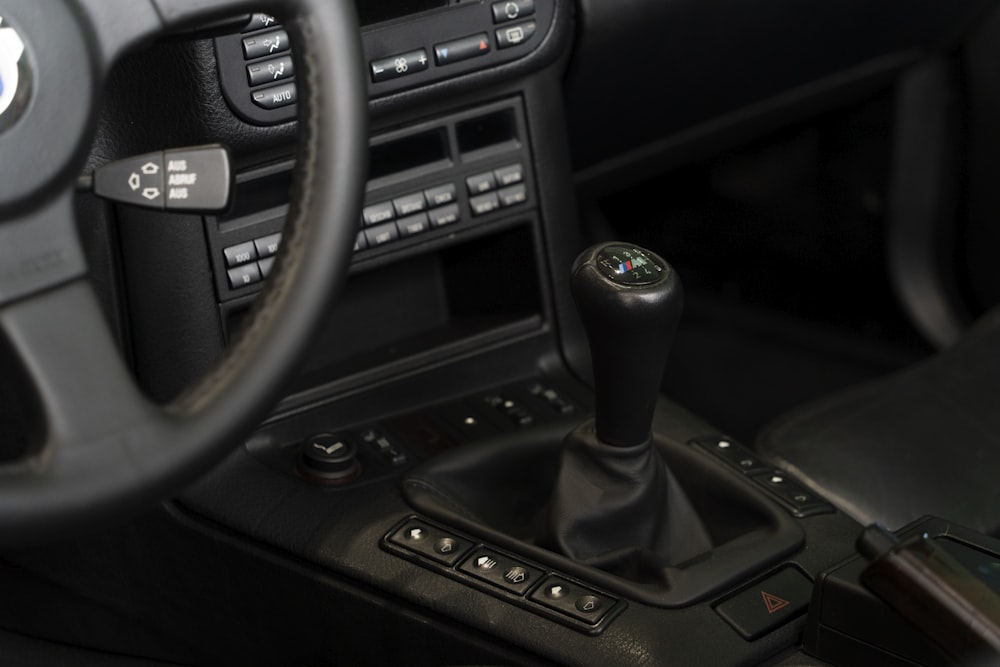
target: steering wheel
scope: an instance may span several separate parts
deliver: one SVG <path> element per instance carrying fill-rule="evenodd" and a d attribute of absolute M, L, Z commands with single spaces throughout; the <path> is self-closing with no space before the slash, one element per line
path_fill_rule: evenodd
<path fill-rule="evenodd" d="M 357 17 L 351 0 L 0 0 L 0 30 L 22 49 L 0 47 L 0 330 L 23 369 L 46 424 L 43 444 L 22 459 L 0 467 L 0 546 L 16 546 L 67 535 L 78 529 L 119 520 L 168 496 L 215 464 L 245 437 L 280 397 L 278 391 L 297 367 L 345 274 L 359 219 L 367 155 L 367 100 Z M 205 378 L 168 405 L 153 405 L 137 388 L 116 347 L 86 275 L 87 267 L 74 223 L 73 189 L 94 135 L 99 96 L 111 65 L 125 52 L 176 28 L 252 11 L 268 11 L 282 20 L 294 43 L 299 96 L 299 148 L 295 188 L 277 263 L 242 335 Z"/>

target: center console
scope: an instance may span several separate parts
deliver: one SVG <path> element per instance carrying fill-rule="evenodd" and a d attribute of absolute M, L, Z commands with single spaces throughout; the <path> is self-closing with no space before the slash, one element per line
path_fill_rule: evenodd
<path fill-rule="evenodd" d="M 590 360 L 587 338 L 571 297 L 570 270 L 582 247 L 560 91 L 573 28 L 572 3 L 562 0 L 422 0 L 360 5 L 372 116 L 367 186 L 347 282 L 314 349 L 280 406 L 228 460 L 181 495 L 174 508 L 179 521 L 209 535 L 226 535 L 249 553 L 263 548 L 270 566 L 306 571 L 326 610 L 344 602 L 329 580 L 361 586 L 393 622 L 433 625 L 475 635 L 484 646 L 508 646 L 559 664 L 581 664 L 726 664 L 759 662 L 798 646 L 815 577 L 852 553 L 857 525 L 791 477 L 671 402 L 644 399 L 639 440 L 665 460 L 677 482 L 670 483 L 704 522 L 697 545 L 666 555 L 645 544 L 611 564 L 558 551 L 538 526 L 560 474 L 562 439 L 596 414 L 600 433 L 603 407 L 618 400 L 621 414 L 631 414 L 630 397 L 656 395 L 659 371 L 641 388 L 630 382 L 644 371 L 641 359 L 623 374 Z M 198 376 L 235 336 L 277 261 L 288 204 L 293 160 L 290 140 L 277 149 L 241 158 L 231 210 L 218 216 L 178 216 L 121 209 L 120 222 L 137 377 L 151 397 L 166 401 Z M 275 20 L 258 13 L 212 39 L 219 93 L 247 132 L 289 132 L 298 93 L 287 36 Z M 164 321 L 163 311 L 187 316 Z"/>

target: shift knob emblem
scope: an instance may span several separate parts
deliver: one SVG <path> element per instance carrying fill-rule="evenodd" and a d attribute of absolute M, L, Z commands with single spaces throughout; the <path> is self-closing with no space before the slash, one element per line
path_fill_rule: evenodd
<path fill-rule="evenodd" d="M 665 272 L 664 267 L 649 254 L 638 248 L 624 245 L 608 245 L 601 249 L 596 258 L 596 265 L 599 271 L 607 278 L 616 284 L 640 286 L 652 284 L 662 279 Z"/>

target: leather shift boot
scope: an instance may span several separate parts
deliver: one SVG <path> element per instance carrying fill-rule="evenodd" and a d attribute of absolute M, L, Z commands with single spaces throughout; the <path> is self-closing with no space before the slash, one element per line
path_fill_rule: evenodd
<path fill-rule="evenodd" d="M 570 433 L 563 444 L 561 464 L 550 502 L 544 543 L 579 562 L 605 569 L 647 569 L 629 561 L 675 565 L 712 549 L 712 544 L 707 531 L 684 492 L 650 441 L 634 447 L 620 447 L 603 444 L 596 437 L 593 421 L 589 421 Z"/>

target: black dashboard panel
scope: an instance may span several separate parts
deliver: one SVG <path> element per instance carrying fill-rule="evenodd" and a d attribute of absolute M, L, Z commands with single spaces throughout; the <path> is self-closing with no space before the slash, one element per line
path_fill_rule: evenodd
<path fill-rule="evenodd" d="M 550 31 L 555 13 L 554 0 L 499 0 L 463 3 L 459 0 L 448 4 L 441 2 L 395 3 L 374 13 L 366 8 L 361 15 L 367 19 L 413 11 L 420 12 L 363 28 L 363 42 L 368 73 L 369 98 L 381 97 L 515 61 L 532 53 Z M 290 121 L 295 118 L 297 93 L 288 36 L 274 18 L 266 16 L 265 22 L 252 20 L 241 32 L 216 38 L 215 43 L 222 92 L 229 106 L 242 120 L 259 125 L 271 125 Z"/>
<path fill-rule="evenodd" d="M 771 0 L 749 3 L 726 0 L 580 0 L 578 44 L 566 84 L 574 164 L 580 170 L 656 140 L 672 136 L 829 77 L 878 65 L 881 60 L 903 53 L 915 54 L 944 46 L 988 5 L 980 0 L 897 0 L 873 3 L 862 0 L 802 3 L 791 0 Z"/>

